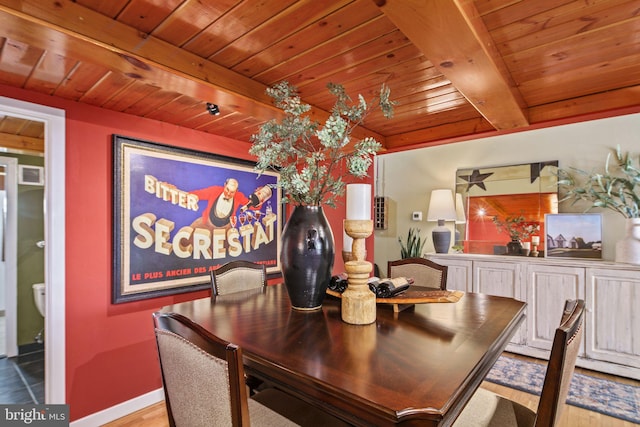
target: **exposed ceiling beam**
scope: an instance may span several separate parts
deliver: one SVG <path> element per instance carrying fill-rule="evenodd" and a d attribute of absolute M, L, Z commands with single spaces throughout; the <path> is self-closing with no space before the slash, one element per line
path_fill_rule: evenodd
<path fill-rule="evenodd" d="M 112 71 L 122 73 L 141 82 L 202 100 L 230 108 L 263 121 L 281 116 L 281 111 L 272 105 L 271 98 L 265 93 L 267 86 L 150 35 L 142 33 L 135 29 L 68 0 L 0 0 L 0 24 L 4 34 L 43 49 L 53 51 L 63 56 L 75 56 L 100 65 Z M 351 134 L 357 139 L 372 136 L 384 145 L 384 136 L 360 127 Z M 330 113 L 313 107 L 311 116 L 322 123 Z"/>
<path fill-rule="evenodd" d="M 373 0 L 383 12 L 423 53 L 434 65 L 469 101 L 496 129 L 501 130 L 523 127 L 529 125 L 524 100 L 510 78 L 503 61 L 497 52 L 489 34 L 472 2 L 468 0 Z"/>

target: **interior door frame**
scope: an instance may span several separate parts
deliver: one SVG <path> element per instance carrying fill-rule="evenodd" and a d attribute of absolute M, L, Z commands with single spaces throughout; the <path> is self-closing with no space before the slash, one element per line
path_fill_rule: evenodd
<path fill-rule="evenodd" d="M 17 158 L 0 156 L 0 165 L 5 166 L 5 179 L 6 201 L 7 210 L 6 215 L 6 221 L 4 233 L 5 273 L 5 304 L 6 308 L 5 312 L 6 326 L 6 355 L 9 357 L 18 356 L 17 333 L 17 223 L 17 192 L 18 162 Z"/>
<path fill-rule="evenodd" d="M 63 404 L 66 400 L 66 358 L 65 291 L 65 174 L 66 168 L 65 161 L 66 145 L 65 114 L 64 110 L 4 97 L 0 97 L 0 112 L 16 117 L 45 122 L 45 182 L 44 209 L 45 217 L 44 234 L 46 243 L 45 248 L 46 315 L 44 320 L 45 326 L 45 404 Z"/>

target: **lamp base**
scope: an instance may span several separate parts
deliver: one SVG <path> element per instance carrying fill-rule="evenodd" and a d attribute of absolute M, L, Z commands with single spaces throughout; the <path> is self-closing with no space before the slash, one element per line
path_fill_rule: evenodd
<path fill-rule="evenodd" d="M 436 253 L 448 253 L 450 247 L 451 237 L 451 232 L 448 228 L 444 226 L 444 220 L 438 220 L 438 226 L 433 229 L 432 233 L 432 237 Z"/>

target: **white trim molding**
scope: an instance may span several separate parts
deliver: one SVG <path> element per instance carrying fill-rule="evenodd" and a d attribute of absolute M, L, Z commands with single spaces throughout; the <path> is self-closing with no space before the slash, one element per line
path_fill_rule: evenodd
<path fill-rule="evenodd" d="M 70 427 L 91 427 L 103 425 L 164 400 L 164 390 L 160 388 L 103 410 L 92 414 L 77 420 L 70 423 Z"/>

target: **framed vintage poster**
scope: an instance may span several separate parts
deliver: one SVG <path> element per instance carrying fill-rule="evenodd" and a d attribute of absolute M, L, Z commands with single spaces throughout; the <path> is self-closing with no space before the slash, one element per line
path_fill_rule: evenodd
<path fill-rule="evenodd" d="M 549 214 L 545 215 L 546 242 L 545 256 L 552 258 L 579 258 L 602 259 L 602 218 L 601 214 L 593 213 L 578 213 L 572 214 L 566 213 L 564 214 Z"/>
<path fill-rule="evenodd" d="M 113 139 L 114 175 L 113 291 L 112 296 L 113 304 L 204 289 L 210 286 L 210 271 L 229 261 L 239 259 L 265 264 L 269 274 L 280 272 L 279 258 L 282 217 L 281 193 L 277 188 L 279 177 L 278 172 L 266 172 L 260 175 L 254 171 L 255 163 L 114 135 Z"/>

